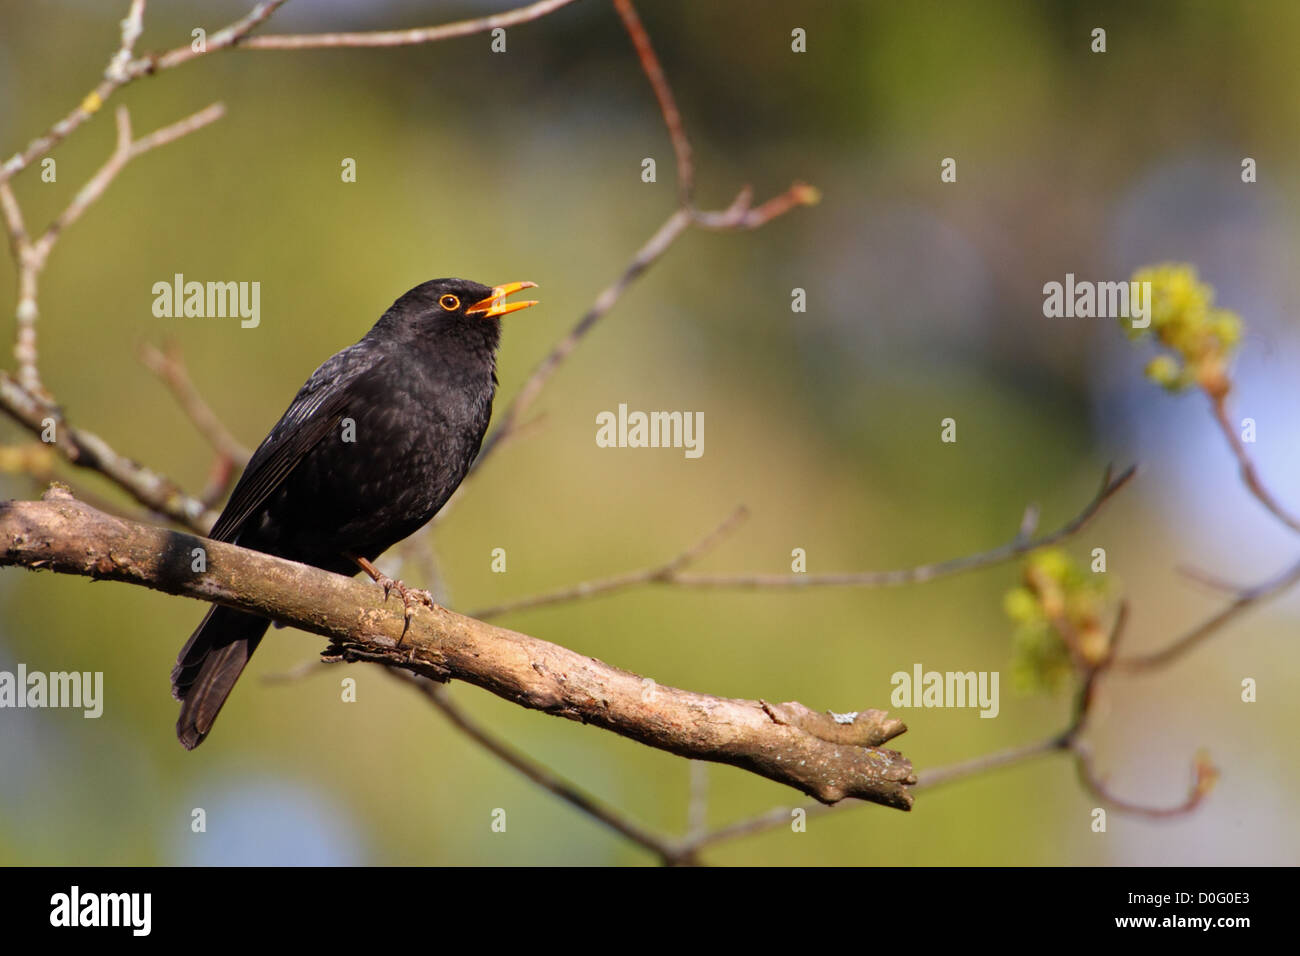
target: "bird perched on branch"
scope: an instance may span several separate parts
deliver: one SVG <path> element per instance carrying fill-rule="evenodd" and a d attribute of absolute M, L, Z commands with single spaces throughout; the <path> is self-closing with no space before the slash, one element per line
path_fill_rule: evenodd
<path fill-rule="evenodd" d="M 432 519 L 459 486 L 480 448 L 489 421 L 496 384 L 495 365 L 502 316 L 535 304 L 535 300 L 506 303 L 507 295 L 536 284 L 522 281 L 491 287 L 460 279 L 439 279 L 423 283 L 398 298 L 362 340 L 334 355 L 316 370 L 252 456 L 209 537 L 338 573 L 353 574 L 362 569 L 385 589 L 401 594 L 408 626 L 415 602 L 435 607 L 430 596 L 381 574 L 370 562 Z M 201 743 L 271 621 L 263 617 L 214 604 L 182 649 L 171 675 L 173 696 L 182 702 L 176 735 L 188 750 Z"/>

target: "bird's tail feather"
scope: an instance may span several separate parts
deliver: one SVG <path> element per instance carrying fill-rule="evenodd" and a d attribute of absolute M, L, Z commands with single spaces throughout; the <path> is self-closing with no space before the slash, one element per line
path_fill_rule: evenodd
<path fill-rule="evenodd" d="M 187 749 L 194 749 L 206 736 L 244 667 L 261 640 L 270 623 L 268 619 L 214 604 L 181 651 L 171 675 L 173 696 L 182 702 L 176 730 L 179 741 Z"/>

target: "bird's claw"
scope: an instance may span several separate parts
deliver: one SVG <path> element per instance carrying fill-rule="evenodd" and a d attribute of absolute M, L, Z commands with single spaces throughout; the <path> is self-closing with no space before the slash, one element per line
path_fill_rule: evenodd
<path fill-rule="evenodd" d="M 418 603 L 436 612 L 446 610 L 434 600 L 431 594 L 427 590 L 408 587 L 401 581 L 382 574 L 375 580 L 383 589 L 385 602 L 393 591 L 397 591 L 403 602 L 404 616 L 404 626 L 399 645 L 409 629 L 412 618 L 414 608 Z"/>
<path fill-rule="evenodd" d="M 413 610 L 416 603 L 422 604 L 435 612 L 440 612 L 446 610 L 438 604 L 427 590 L 410 588 L 401 581 L 393 578 L 381 572 L 369 560 L 359 557 L 353 557 L 352 560 L 383 589 L 385 603 L 395 589 L 402 598 L 404 610 L 404 625 L 402 634 L 398 642 L 399 647 L 410 626 Z"/>

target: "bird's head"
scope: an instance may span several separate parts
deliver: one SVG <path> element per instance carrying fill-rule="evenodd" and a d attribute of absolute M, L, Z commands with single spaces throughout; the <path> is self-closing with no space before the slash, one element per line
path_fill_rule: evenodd
<path fill-rule="evenodd" d="M 432 335 L 441 339 L 488 340 L 493 348 L 499 336 L 499 318 L 505 315 L 537 304 L 536 300 L 508 302 L 507 296 L 524 289 L 536 287 L 536 283 L 527 281 L 490 286 L 459 278 L 446 278 L 427 281 L 415 287 L 397 299 L 379 322 L 391 330 L 400 329 L 422 338 Z"/>

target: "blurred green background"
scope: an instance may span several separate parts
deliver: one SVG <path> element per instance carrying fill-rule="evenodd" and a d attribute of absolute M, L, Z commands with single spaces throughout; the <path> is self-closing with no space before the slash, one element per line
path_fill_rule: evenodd
<path fill-rule="evenodd" d="M 984 549 L 1009 539 L 1031 500 L 1054 528 L 1092 496 L 1106 461 L 1143 463 L 1143 473 L 1070 548 L 1106 547 L 1115 588 L 1133 599 L 1128 650 L 1156 649 L 1222 604 L 1174 570 L 1189 564 L 1249 583 L 1291 561 L 1295 546 L 1243 490 L 1201 395 L 1173 398 L 1140 377 L 1145 358 L 1108 319 L 1044 319 L 1041 286 L 1064 278 L 1119 279 L 1152 260 L 1191 260 L 1247 322 L 1236 410 L 1259 421 L 1258 462 L 1278 495 L 1300 507 L 1296 308 L 1299 5 L 1292 3 L 800 3 L 668 0 L 640 6 L 695 143 L 700 204 L 723 207 L 746 182 L 763 198 L 803 178 L 825 198 L 749 234 L 689 233 L 614 309 L 542 393 L 543 424 L 496 455 L 433 533 L 451 606 L 463 610 L 666 560 L 745 502 L 753 516 L 701 568 L 784 572 L 792 547 L 806 548 L 810 571 L 896 568 Z M 401 291 L 436 276 L 538 281 L 542 306 L 506 320 L 497 410 L 674 206 L 673 158 L 653 97 L 612 8 L 600 0 L 585 0 L 509 32 L 506 54 L 490 54 L 486 35 L 411 49 L 220 53 L 134 84 L 118 94 L 141 134 L 221 99 L 229 112 L 217 125 L 136 161 L 60 243 L 42 280 L 41 368 L 72 420 L 197 491 L 206 480 L 212 453 L 136 355 L 140 343 L 178 342 L 199 388 L 237 436 L 254 446 L 316 364 L 358 338 Z M 292 630 L 272 632 L 205 746 L 188 754 L 175 743 L 167 672 L 203 607 L 140 589 L 12 569 L 0 572 L 0 669 L 104 671 L 105 715 L 95 722 L 70 711 L 0 710 L 0 863 L 169 863 L 636 864 L 652 858 L 505 768 L 378 669 L 338 668 L 286 685 L 261 681 L 312 659 L 322 642 Z M 1135 802 L 1173 806 L 1185 797 L 1194 750 L 1206 746 L 1224 778 L 1196 814 L 1159 823 L 1112 813 L 1106 835 L 1090 832 L 1091 799 L 1059 756 L 921 794 L 910 815 L 868 805 L 714 848 L 706 859 L 731 864 L 1040 864 L 1295 863 L 1300 846 L 1293 736 L 1300 690 L 1294 598 L 1263 607 L 1167 671 L 1109 680 L 1089 739 L 1113 791 Z M 900 747 L 922 771 L 1045 736 L 1068 720 L 1068 699 L 1014 695 L 1008 679 L 1011 628 L 1000 605 L 1018 570 L 1011 565 L 908 589 L 750 593 L 650 589 L 511 616 L 502 623 L 676 686 L 840 710 L 888 706 L 891 673 L 912 668 L 1003 671 L 999 719 L 968 710 L 906 710 Z M 52 1 L 5 5 L 0 17 L 0 149 L 14 153 L 96 84 L 128 3 Z M 470 686 L 452 685 L 455 700 L 513 744 L 647 825 L 678 832 L 686 825 L 689 764 L 598 730 L 519 709 Z M 414 27 L 502 9 L 504 3 L 293 2 L 267 27 L 271 32 Z M 113 148 L 108 109 L 55 151 L 57 183 L 28 170 L 15 183 L 33 227 L 56 214 Z M 618 407 L 704 411 L 706 451 L 598 449 L 594 416 Z M 152 316 L 153 282 L 186 279 L 260 281 L 262 324 Z M 708 822 L 719 825 L 803 798 L 731 767 L 708 768 Z M 151 5 L 140 49 L 167 49 L 243 14 L 248 4 Z M 30 479 L 0 477 L 4 497 L 35 496 Z M 122 502 L 107 484 L 76 473 L 77 486 Z M 1259 703 L 1240 703 L 1242 678 L 1260 680 Z M 340 704 L 342 677 L 358 679 L 359 701 Z M 1240 182 L 1241 157 L 1257 159 L 1259 183 Z M 958 443 L 939 443 L 943 417 L 958 419 Z M 1088 51 L 1094 26 L 1108 29 L 1108 53 Z M 942 158 L 957 159 L 958 183 L 939 182 Z M 14 271 L 3 268 L 0 301 L 14 302 Z M 640 181 L 642 158 L 657 158 L 658 183 Z M 491 574 L 490 552 L 505 547 L 509 572 Z M 191 808 L 207 810 L 207 833 L 190 833 Z M 792 28 L 807 30 L 808 53 L 790 52 Z M 792 288 L 807 289 L 808 312 L 791 313 Z M 339 181 L 344 157 L 357 160 L 357 183 Z M 507 810 L 507 832 L 490 831 L 493 808 Z M 0 443 L 30 440 L 3 420 Z"/>

